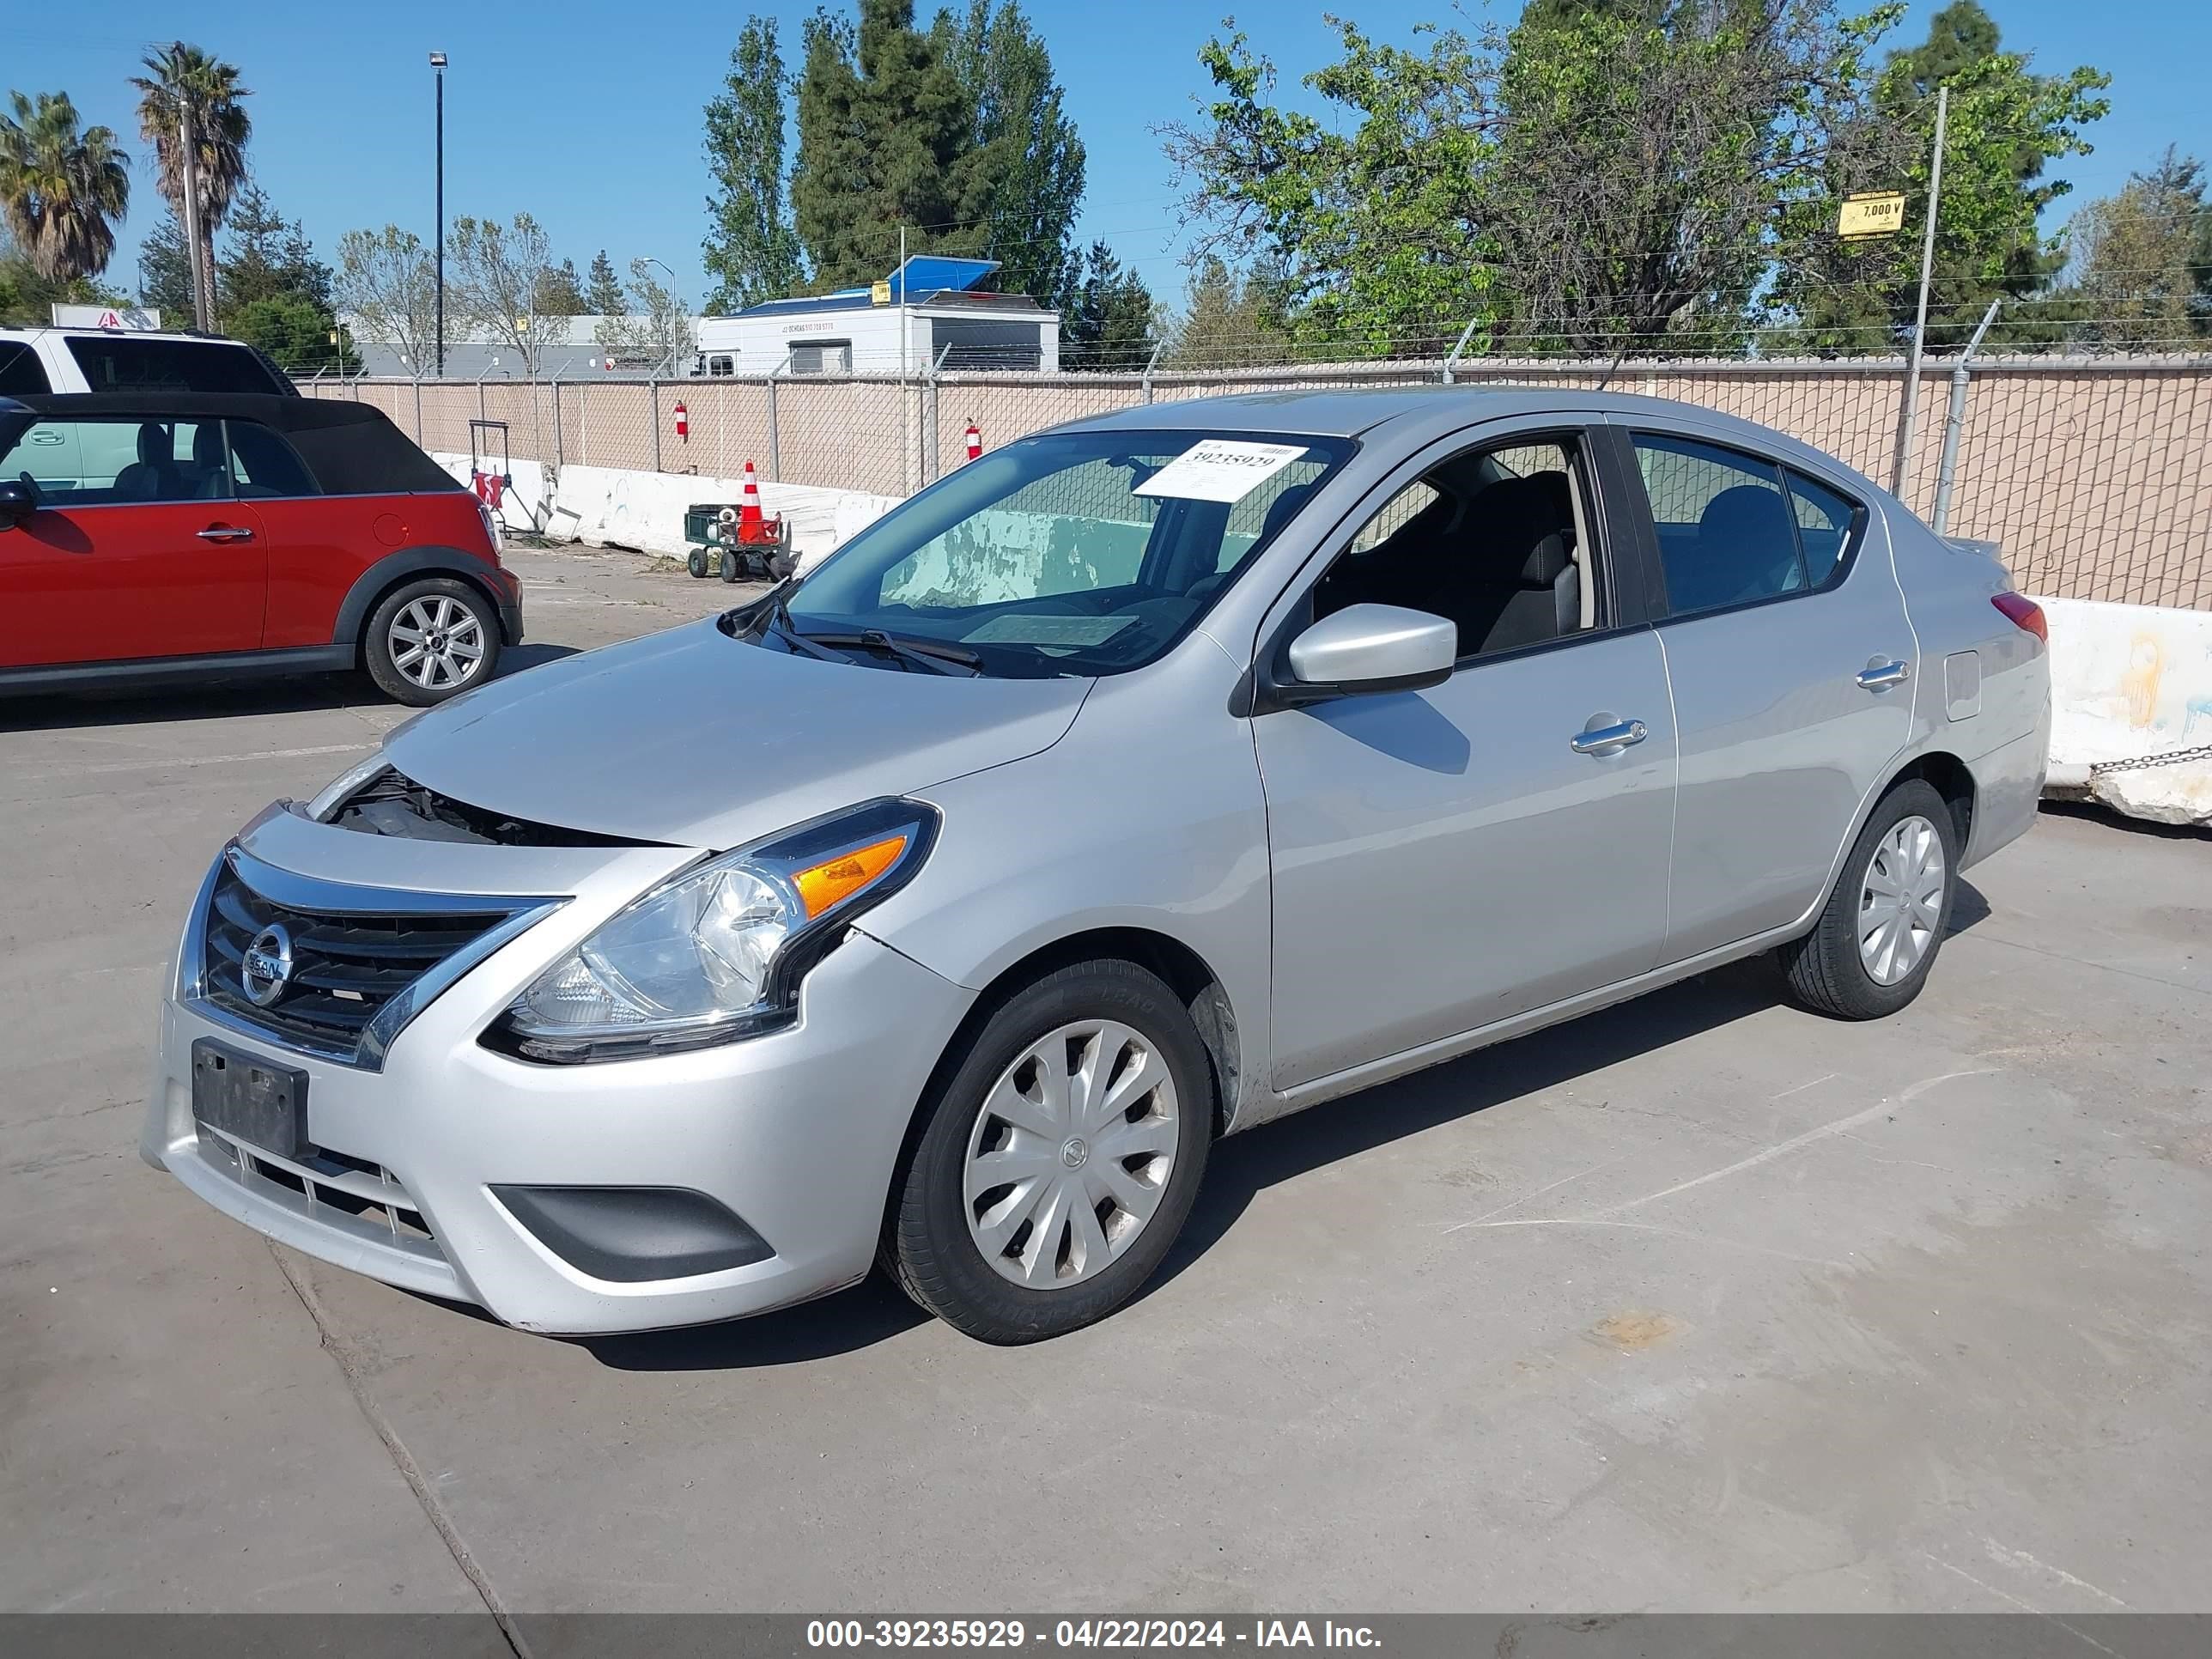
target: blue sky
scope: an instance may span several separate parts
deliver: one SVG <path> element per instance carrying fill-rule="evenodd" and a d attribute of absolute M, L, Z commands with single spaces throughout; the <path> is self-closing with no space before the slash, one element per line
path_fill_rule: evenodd
<path fill-rule="evenodd" d="M 355 8 L 282 0 L 100 0 L 82 10 L 26 3 L 0 19 L 0 87 L 70 91 L 88 119 L 114 125 L 140 166 L 112 277 L 135 282 L 137 240 L 159 212 L 126 80 L 148 43 L 183 36 L 239 64 L 252 92 L 253 166 L 282 212 L 302 219 L 325 258 L 344 229 L 398 222 L 428 238 L 432 217 L 431 47 L 448 52 L 447 179 L 448 215 L 534 213 L 580 270 L 602 246 L 623 270 L 632 255 L 653 255 L 675 268 L 695 301 L 704 291 L 699 253 L 708 185 L 699 149 L 702 106 L 714 92 L 746 6 L 672 0 L 633 10 L 574 0 L 459 8 L 408 0 Z M 1205 83 L 1195 52 L 1231 5 L 1164 0 L 1029 0 L 1089 152 L 1089 189 L 1079 234 L 1104 237 L 1165 298 L 1181 290 L 1176 193 L 1153 128 L 1188 117 Z M 2011 48 L 2030 50 L 2046 71 L 2090 63 L 2112 74 L 2113 113 L 2093 132 L 2097 151 L 2055 170 L 2076 184 L 2069 206 L 2113 189 L 2170 142 L 2212 161 L 2212 103 L 2203 90 L 2212 60 L 2212 6 L 2197 0 L 1984 0 Z M 1324 10 L 1354 11 L 1373 35 L 1407 40 L 1415 22 L 1455 14 L 1414 0 L 1267 0 L 1239 20 L 1288 87 L 1334 55 Z M 775 5 L 793 57 L 809 1 Z M 1935 7 L 1919 0 L 1893 40 L 1918 40 Z M 1464 15 L 1478 23 L 1491 13 L 1472 3 Z"/>

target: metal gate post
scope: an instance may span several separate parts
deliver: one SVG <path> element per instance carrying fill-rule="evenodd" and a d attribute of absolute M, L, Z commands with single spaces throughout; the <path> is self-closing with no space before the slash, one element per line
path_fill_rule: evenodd
<path fill-rule="evenodd" d="M 415 438 L 417 447 L 427 449 L 427 446 L 424 442 L 424 429 L 422 398 L 422 384 L 418 373 L 413 381 L 415 422 Z"/>
<path fill-rule="evenodd" d="M 1998 309 L 2000 300 L 1992 300 L 1982 321 L 1957 362 L 1950 378 L 1949 399 L 1941 451 L 1936 492 L 1930 526 L 1938 536 L 1947 534 L 1953 497 L 1958 447 L 1966 416 L 1972 361 Z"/>
<path fill-rule="evenodd" d="M 648 381 L 649 395 L 649 418 L 652 425 L 653 471 L 657 473 L 662 470 L 661 439 L 659 416 L 659 394 L 660 383 L 657 377 Z"/>
<path fill-rule="evenodd" d="M 928 371 L 927 383 L 927 399 L 923 411 L 923 435 L 924 451 L 920 475 L 922 485 L 926 487 L 937 476 L 939 465 L 939 394 L 938 378 L 951 348 L 949 341 L 938 353 Z"/>
<path fill-rule="evenodd" d="M 1150 405 L 1153 401 L 1153 377 L 1156 367 L 1164 347 L 1164 340 L 1156 343 L 1142 373 L 1141 380 L 1142 398 L 1144 404 Z"/>
<path fill-rule="evenodd" d="M 551 383 L 553 403 L 556 448 L 555 463 L 556 469 L 565 465 L 563 420 L 561 402 L 561 377 L 556 374 Z"/>
<path fill-rule="evenodd" d="M 769 477 L 772 481 L 781 482 L 780 455 L 780 428 L 778 399 L 778 378 L 788 366 L 792 352 L 787 348 L 785 359 L 770 371 L 768 380 L 769 455 Z"/>

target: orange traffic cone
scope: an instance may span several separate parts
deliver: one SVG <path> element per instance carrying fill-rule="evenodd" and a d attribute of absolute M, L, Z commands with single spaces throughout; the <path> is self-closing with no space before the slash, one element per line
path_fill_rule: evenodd
<path fill-rule="evenodd" d="M 763 526 L 763 515 L 753 464 L 750 459 L 745 464 L 738 520 L 738 538 L 744 542 L 759 539 Z"/>

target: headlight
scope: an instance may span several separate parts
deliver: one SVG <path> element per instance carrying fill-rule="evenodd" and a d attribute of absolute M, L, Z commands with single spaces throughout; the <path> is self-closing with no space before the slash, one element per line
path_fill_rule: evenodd
<path fill-rule="evenodd" d="M 635 901 L 541 975 L 508 1008 L 495 1036 L 526 1059 L 562 1062 L 625 1058 L 724 1042 L 788 1022 L 805 971 L 836 943 L 854 916 L 897 890 L 917 872 L 934 838 L 939 815 L 923 803 L 888 799 L 867 804 L 693 866 Z"/>

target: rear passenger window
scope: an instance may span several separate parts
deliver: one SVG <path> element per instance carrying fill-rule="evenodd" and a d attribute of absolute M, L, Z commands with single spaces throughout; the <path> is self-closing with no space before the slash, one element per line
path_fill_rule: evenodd
<path fill-rule="evenodd" d="M 1810 586 L 1820 587 L 1833 575 L 1848 549 L 1857 512 L 1854 503 L 1796 471 L 1784 470 Z"/>
<path fill-rule="evenodd" d="M 1639 433 L 1632 440 L 1661 548 L 1669 609 L 1677 617 L 1729 608 L 1803 590 L 1809 585 L 1796 531 L 1796 508 L 1784 491 L 1778 465 L 1728 448 L 1669 436 Z"/>
<path fill-rule="evenodd" d="M 257 423 L 234 421 L 228 423 L 233 476 L 237 495 L 241 498 L 313 495 L 321 492 L 296 453 L 275 431 Z"/>
<path fill-rule="evenodd" d="M 281 393 L 291 390 L 254 352 L 240 345 L 206 341 L 118 334 L 101 337 L 74 336 L 67 338 L 68 348 L 82 370 L 90 391 L 161 389 L 207 392 Z"/>
<path fill-rule="evenodd" d="M 0 341 L 0 395 L 47 392 L 51 390 L 47 375 L 35 352 L 26 342 Z"/>
<path fill-rule="evenodd" d="M 0 477 L 29 481 L 42 507 L 60 510 L 86 507 L 173 503 L 222 499 L 228 495 L 219 423 L 149 420 L 98 419 L 78 421 L 41 421 L 27 428 L 0 456 Z"/>

